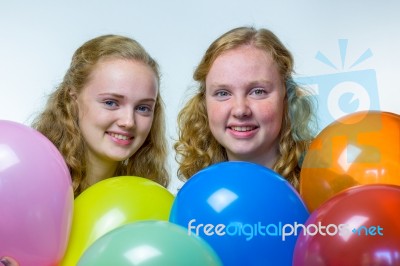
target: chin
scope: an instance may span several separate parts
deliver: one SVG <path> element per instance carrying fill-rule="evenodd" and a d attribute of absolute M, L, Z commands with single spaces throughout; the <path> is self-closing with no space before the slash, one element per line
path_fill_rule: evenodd
<path fill-rule="evenodd" d="M 132 155 L 126 156 L 128 155 L 111 155 L 109 156 L 110 160 L 111 160 L 119 162 L 121 162 L 125 160 L 130 158 L 131 156 Z"/>
<path fill-rule="evenodd" d="M 232 153 L 232 156 L 230 157 L 234 158 L 229 161 L 250 161 L 250 158 L 253 158 L 252 153 L 243 152 L 237 153 Z"/>

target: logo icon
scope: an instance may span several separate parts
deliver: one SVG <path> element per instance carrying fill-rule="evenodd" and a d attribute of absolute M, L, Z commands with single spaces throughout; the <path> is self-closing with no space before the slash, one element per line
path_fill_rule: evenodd
<path fill-rule="evenodd" d="M 327 74 L 313 76 L 299 77 L 295 79 L 297 83 L 308 88 L 313 92 L 317 105 L 317 114 L 319 121 L 320 131 L 334 121 L 348 114 L 359 111 L 372 110 L 379 110 L 379 99 L 375 69 L 353 70 L 354 67 L 358 66 L 373 55 L 371 49 L 368 49 L 359 56 L 355 61 L 348 65 L 346 61 L 348 41 L 347 39 L 338 39 L 341 63 L 340 68 L 336 65 L 326 56 L 322 52 L 318 51 L 315 58 L 319 61 L 333 69 L 336 72 Z"/>

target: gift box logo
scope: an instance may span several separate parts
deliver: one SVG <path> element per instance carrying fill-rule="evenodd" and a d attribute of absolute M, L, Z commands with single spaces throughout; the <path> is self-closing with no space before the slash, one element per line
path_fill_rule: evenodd
<path fill-rule="evenodd" d="M 334 69 L 337 73 L 332 73 L 313 76 L 299 77 L 295 79 L 297 83 L 311 89 L 314 95 L 317 107 L 317 114 L 319 121 L 319 129 L 321 130 L 334 121 L 345 115 L 359 111 L 370 110 L 379 110 L 379 97 L 376 77 L 376 73 L 374 69 L 356 70 L 351 70 L 372 56 L 372 52 L 369 48 L 363 53 L 347 68 L 346 57 L 348 39 L 338 39 L 341 61 L 341 68 L 332 63 L 324 54 L 318 51 L 315 57 L 317 60 Z"/>

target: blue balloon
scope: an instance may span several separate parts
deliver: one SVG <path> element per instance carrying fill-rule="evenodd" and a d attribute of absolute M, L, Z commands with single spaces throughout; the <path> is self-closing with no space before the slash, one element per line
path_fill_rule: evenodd
<path fill-rule="evenodd" d="M 292 265 L 292 259 L 297 238 L 301 232 L 302 226 L 309 217 L 309 213 L 303 201 L 298 193 L 285 179 L 275 172 L 257 164 L 246 162 L 235 162 L 231 161 L 215 164 L 198 172 L 186 182 L 176 196 L 170 214 L 170 221 L 186 228 L 189 234 L 197 235 L 206 240 L 216 252 L 225 266 L 234 265 Z"/>

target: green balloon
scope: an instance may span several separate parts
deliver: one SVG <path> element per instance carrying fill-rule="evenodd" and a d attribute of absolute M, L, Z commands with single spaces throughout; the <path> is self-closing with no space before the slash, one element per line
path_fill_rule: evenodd
<path fill-rule="evenodd" d="M 202 239 L 194 235 L 189 235 L 187 229 L 175 224 L 165 221 L 140 221 L 127 224 L 119 227 L 109 232 L 95 241 L 83 254 L 78 263 L 78 266 L 83 266 L 116 265 L 121 266 L 136 265 L 141 266 L 180 265 L 185 266 L 190 265 L 209 266 L 222 266 L 222 263 L 215 251 Z"/>

